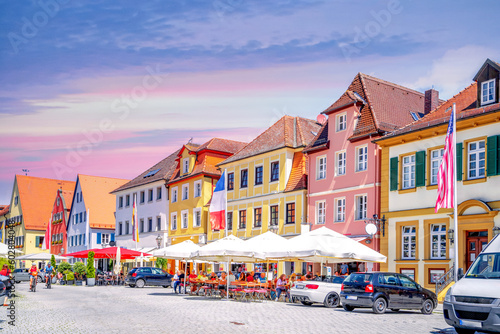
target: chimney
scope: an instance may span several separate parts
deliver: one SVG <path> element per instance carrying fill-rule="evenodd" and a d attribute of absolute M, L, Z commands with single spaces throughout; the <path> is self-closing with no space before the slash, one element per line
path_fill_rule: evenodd
<path fill-rule="evenodd" d="M 433 89 L 432 89 L 425 91 L 424 112 L 424 114 L 428 114 L 431 111 L 438 107 L 439 103 L 439 92 Z"/>

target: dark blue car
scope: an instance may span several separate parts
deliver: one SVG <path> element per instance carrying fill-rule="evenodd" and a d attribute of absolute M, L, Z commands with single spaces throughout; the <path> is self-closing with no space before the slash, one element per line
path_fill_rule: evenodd
<path fill-rule="evenodd" d="M 165 288 L 170 287 L 172 283 L 172 279 L 173 275 L 171 275 L 159 268 L 151 267 L 140 267 L 134 268 L 128 272 L 125 282 L 127 284 L 131 287 L 136 287 L 141 288 L 147 285 L 152 286 L 161 286 Z"/>

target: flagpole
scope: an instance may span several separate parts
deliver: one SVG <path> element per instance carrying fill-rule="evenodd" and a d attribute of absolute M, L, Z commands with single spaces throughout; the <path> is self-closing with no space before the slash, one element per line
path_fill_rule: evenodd
<path fill-rule="evenodd" d="M 224 185 L 226 189 L 225 188 L 226 193 L 225 206 L 225 235 L 227 238 L 228 234 L 227 216 L 228 215 L 227 210 L 227 188 L 228 182 L 227 184 L 228 179 L 227 174 L 227 169 L 224 169 Z"/>
<path fill-rule="evenodd" d="M 459 243 L 458 234 L 458 225 L 457 202 L 457 152 L 455 152 L 454 160 L 453 177 L 453 181 L 454 185 L 453 190 L 454 225 L 454 257 L 455 255 L 454 264 L 454 273 L 455 281 L 458 281 L 458 241 Z M 452 144 L 453 149 L 456 151 L 456 139 L 457 135 L 456 128 L 456 105 L 454 102 L 452 111 L 453 117 L 453 132 L 454 134 Z"/>

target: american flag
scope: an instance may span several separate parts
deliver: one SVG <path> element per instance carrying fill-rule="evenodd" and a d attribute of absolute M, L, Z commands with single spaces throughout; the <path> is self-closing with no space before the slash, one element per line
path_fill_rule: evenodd
<path fill-rule="evenodd" d="M 435 207 L 436 214 L 440 208 L 453 208 L 454 200 L 454 188 L 455 184 L 454 175 L 455 153 L 454 137 L 455 135 L 454 130 L 454 123 L 455 105 L 450 116 L 447 133 L 445 140 L 445 145 L 444 152 L 438 172 L 438 194 Z"/>

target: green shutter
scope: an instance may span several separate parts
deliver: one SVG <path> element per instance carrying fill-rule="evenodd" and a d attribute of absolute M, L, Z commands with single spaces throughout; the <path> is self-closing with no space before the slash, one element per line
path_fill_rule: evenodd
<path fill-rule="evenodd" d="M 456 158 L 457 166 L 456 170 L 457 176 L 457 181 L 462 181 L 463 159 L 462 160 L 463 154 L 463 143 L 457 143 L 456 148 Z"/>
<path fill-rule="evenodd" d="M 499 151 L 498 153 L 499 146 L 498 141 L 499 143 L 500 136 L 496 135 L 498 136 L 492 136 L 487 138 L 487 176 L 491 176 L 498 175 L 499 173 L 499 169 L 500 165 L 499 160 Z"/>
<path fill-rule="evenodd" d="M 424 151 L 418 151 L 420 152 L 416 152 L 416 184 L 415 182 L 416 187 L 420 187 L 425 186 L 425 166 L 426 152 Z"/>
<path fill-rule="evenodd" d="M 390 191 L 398 190 L 398 167 L 399 169 L 398 162 L 398 157 L 394 157 L 390 159 Z"/>
<path fill-rule="evenodd" d="M 39 247 L 40 241 L 40 237 L 38 236 L 36 236 L 35 247 Z"/>

